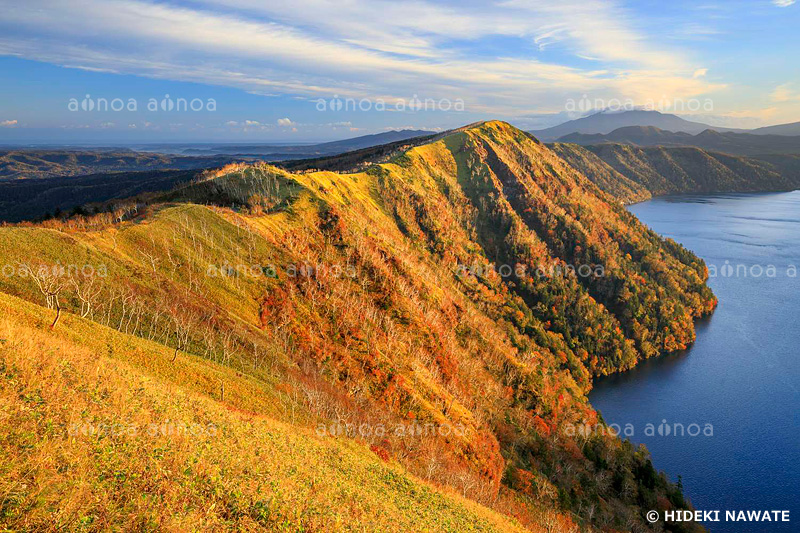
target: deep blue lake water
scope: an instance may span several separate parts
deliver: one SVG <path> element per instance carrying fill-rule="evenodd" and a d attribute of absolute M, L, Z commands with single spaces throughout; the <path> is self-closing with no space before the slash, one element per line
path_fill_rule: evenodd
<path fill-rule="evenodd" d="M 633 425 L 632 442 L 644 443 L 651 452 L 656 469 L 666 471 L 674 481 L 681 475 L 685 492 L 697 509 L 714 510 L 790 510 L 790 523 L 747 523 L 713 522 L 704 524 L 712 532 L 800 531 L 800 293 L 800 264 L 800 191 L 789 193 L 666 197 L 631 206 L 630 211 L 659 234 L 673 238 L 704 259 L 711 270 L 718 270 L 708 283 L 720 301 L 713 316 L 697 325 L 697 341 L 687 352 L 647 361 L 632 371 L 598 381 L 589 399 L 609 423 Z M 665 420 L 668 425 L 713 424 L 713 436 L 659 435 L 658 428 Z M 645 434 L 648 422 L 657 429 L 651 437 Z"/>

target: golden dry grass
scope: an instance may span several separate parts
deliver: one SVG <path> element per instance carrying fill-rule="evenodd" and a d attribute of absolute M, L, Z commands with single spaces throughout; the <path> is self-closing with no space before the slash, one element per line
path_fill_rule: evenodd
<path fill-rule="evenodd" d="M 509 519 L 471 501 L 433 487 L 405 473 L 399 465 L 383 463 L 364 446 L 348 439 L 316 436 L 312 430 L 301 429 L 245 409 L 265 410 L 258 388 L 214 363 L 186 357 L 170 365 L 171 351 L 67 314 L 55 332 L 48 330 L 45 310 L 7 295 L 0 295 L 0 477 L 0 525 L 13 530 L 36 531 L 74 530 L 179 531 L 251 530 L 316 531 L 434 531 L 520 531 Z M 239 394 L 220 403 L 205 386 L 223 376 Z"/>

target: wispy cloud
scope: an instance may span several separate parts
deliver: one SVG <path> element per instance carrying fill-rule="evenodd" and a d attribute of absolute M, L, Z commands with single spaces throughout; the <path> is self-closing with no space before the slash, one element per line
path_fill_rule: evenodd
<path fill-rule="evenodd" d="M 779 7 L 788 7 L 794 4 L 795 4 L 796 0 L 772 0 L 773 4 Z"/>
<path fill-rule="evenodd" d="M 691 22 L 676 27 L 672 35 L 675 39 L 690 40 L 707 40 L 720 35 L 722 32 L 718 29 L 705 23 Z"/>
<path fill-rule="evenodd" d="M 780 103 L 796 101 L 800 101 L 800 92 L 794 91 L 791 82 L 777 86 L 770 96 L 773 102 L 778 102 Z"/>
<path fill-rule="evenodd" d="M 565 95 L 588 94 L 636 99 L 687 98 L 709 93 L 724 87 L 695 75 L 699 68 L 680 51 L 652 41 L 636 27 L 636 17 L 612 0 L 567 0 L 557 3 L 535 0 L 507 0 L 485 5 L 444 5 L 417 0 L 402 4 L 388 0 L 336 2 L 321 0 L 301 0 L 292 3 L 249 0 L 200 0 L 196 7 L 143 0 L 84 0 L 78 10 L 71 1 L 44 0 L 36 4 L 18 3 L 6 8 L 0 28 L 0 54 L 13 55 L 71 67 L 235 87 L 255 93 L 296 95 L 311 99 L 338 95 L 362 98 L 462 98 L 472 111 L 506 114 L 562 109 Z M 521 53 L 487 55 L 473 52 L 482 40 L 498 36 L 518 41 Z M 554 48 L 576 59 L 574 63 L 546 59 L 540 52 Z"/>
<path fill-rule="evenodd" d="M 16 120 L 6 120 L 0 121 L 0 127 L 4 127 L 8 128 L 15 127 L 18 125 L 18 120 L 14 119 Z"/>

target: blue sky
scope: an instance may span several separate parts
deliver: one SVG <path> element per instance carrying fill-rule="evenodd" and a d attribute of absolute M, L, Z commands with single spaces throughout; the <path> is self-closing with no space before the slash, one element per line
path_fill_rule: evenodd
<path fill-rule="evenodd" d="M 297 0 L 292 2 L 265 0 L 80 0 L 0 0 L 0 143 L 112 143 L 179 142 L 290 142 L 338 139 L 399 128 L 447 129 L 482 119 L 501 118 L 528 130 L 553 125 L 597 107 L 644 106 L 719 125 L 746 127 L 800 121 L 800 6 L 792 0 L 701 2 L 657 2 L 500 0 L 496 1 Z"/>

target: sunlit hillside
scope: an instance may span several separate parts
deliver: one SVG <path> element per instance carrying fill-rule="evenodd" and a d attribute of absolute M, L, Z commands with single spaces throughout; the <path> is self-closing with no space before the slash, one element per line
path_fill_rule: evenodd
<path fill-rule="evenodd" d="M 594 377 L 629 369 L 646 358 L 686 348 L 695 338 L 693 320 L 710 313 L 717 302 L 706 285 L 705 263 L 684 248 L 651 232 L 612 197 L 535 138 L 502 122 L 486 122 L 443 135 L 357 173 L 291 172 L 267 165 L 231 166 L 142 204 L 121 204 L 104 214 L 0 228 L 1 298 L 2 441 L 0 523 L 12 529 L 186 529 L 381 530 L 648 530 L 647 509 L 689 508 L 679 489 L 653 468 L 647 452 L 611 435 L 586 398 Z M 174 422 L 179 430 L 153 436 L 142 428 Z M 668 524 L 675 531 L 694 531 L 694 523 Z M 179 429 L 201 427 L 199 436 Z"/>
<path fill-rule="evenodd" d="M 650 146 L 642 147 L 619 144 L 600 144 L 588 146 L 566 143 L 557 143 L 551 146 L 555 152 L 579 171 L 590 177 L 600 188 L 627 203 L 633 203 L 661 195 L 742 192 L 786 191 L 796 189 L 800 184 L 800 166 L 795 155 L 766 155 L 758 157 L 745 157 L 703 150 L 699 148 L 687 146 Z"/>

